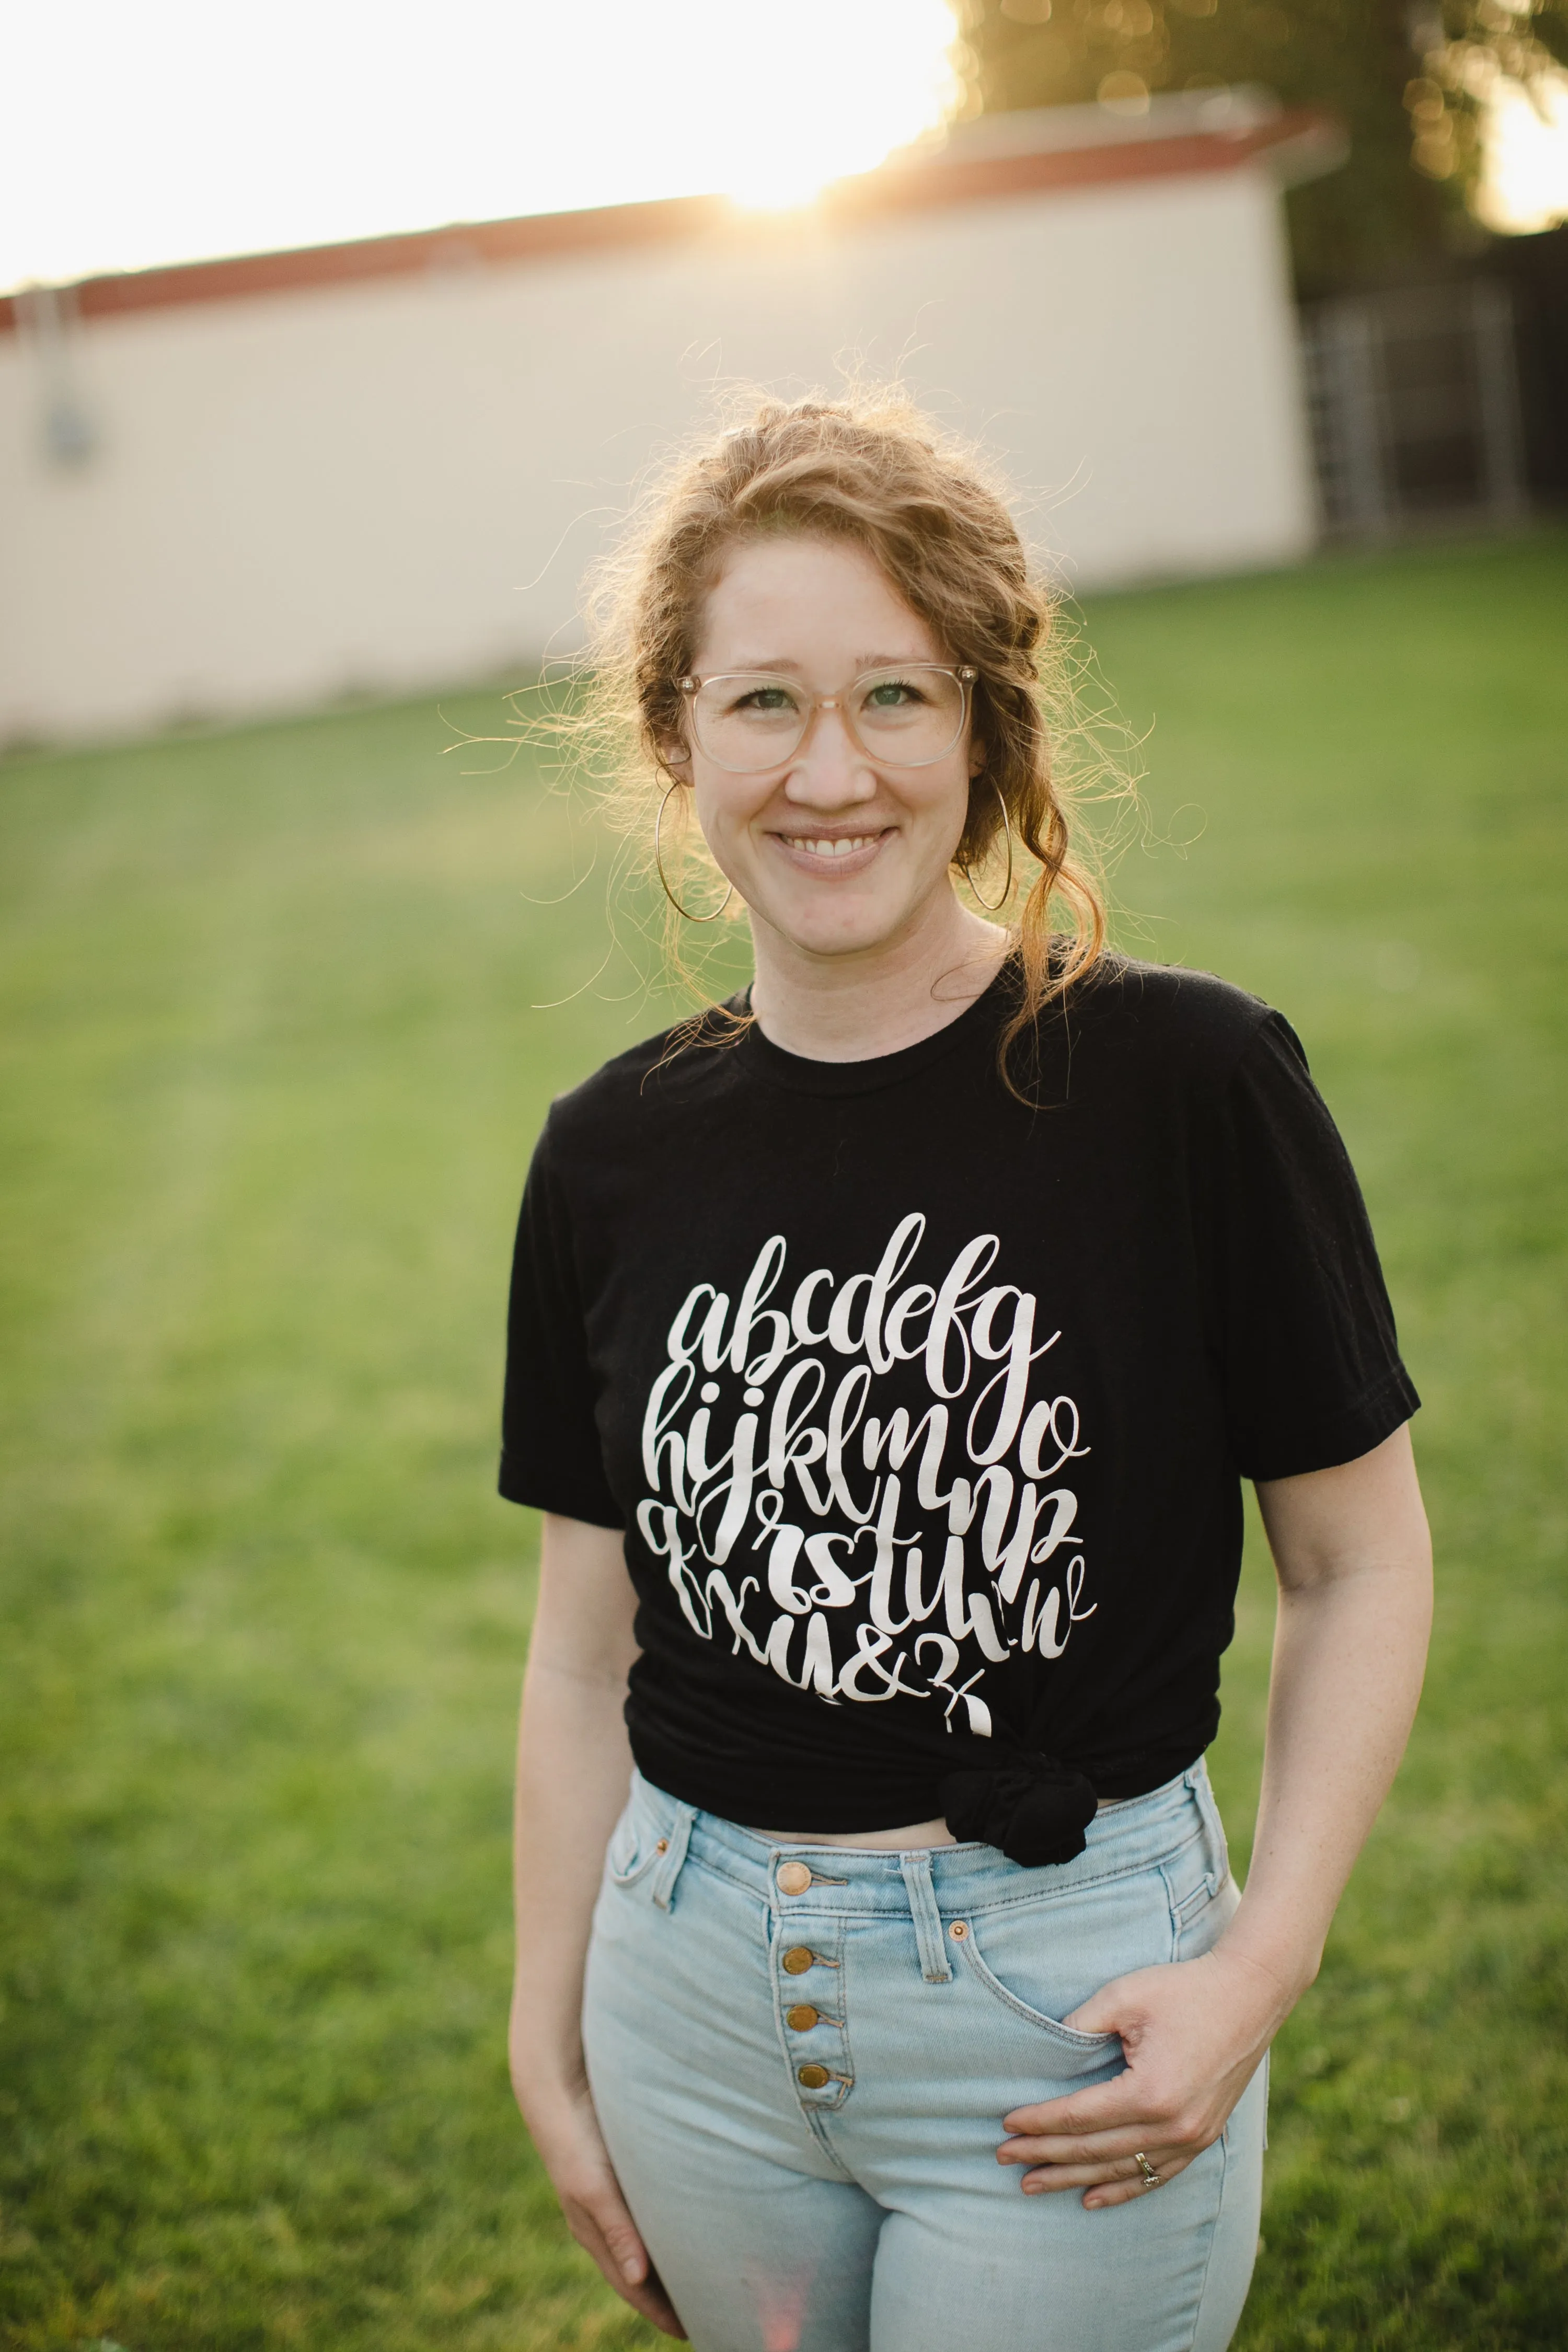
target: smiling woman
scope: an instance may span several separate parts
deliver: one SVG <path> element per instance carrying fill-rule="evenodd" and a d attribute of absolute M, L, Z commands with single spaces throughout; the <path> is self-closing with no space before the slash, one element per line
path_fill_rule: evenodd
<path fill-rule="evenodd" d="M 952 864 L 966 821 L 969 781 L 984 763 L 984 751 L 966 739 L 971 665 L 945 667 L 934 632 L 898 598 L 874 559 L 857 545 L 815 537 L 786 538 L 736 548 L 721 570 L 696 656 L 701 673 L 682 679 L 692 718 L 689 745 L 665 747 L 669 772 L 691 783 L 700 826 L 711 851 L 757 920 L 826 954 L 857 950 L 930 899 L 932 879 Z M 876 666 L 852 681 L 836 676 L 848 647 L 852 663 Z M 790 678 L 757 675 L 789 662 Z M 771 656 L 749 649 L 778 646 Z"/>
<path fill-rule="evenodd" d="M 1042 697 L 1061 657 L 1011 515 L 975 466 L 898 401 L 770 403 L 685 466 L 632 543 L 598 647 L 600 695 L 625 729 L 631 821 L 679 803 L 749 921 L 755 978 L 731 1003 L 622 1055 L 553 1105 L 525 1187 L 514 1258 L 500 1491 L 546 1515 L 519 1752 L 513 2084 L 574 2231 L 636 2306 L 708 2352 L 934 2352 L 959 2340 L 1020 2352 L 1223 2352 L 1238 2319 L 1257 2248 L 1268 2043 L 1314 1973 L 1335 1902 L 1391 1777 L 1415 1706 L 1430 1599 L 1426 1534 L 1405 1425 L 1415 1408 L 1354 1177 L 1288 1024 L 1225 982 L 1109 955 L 1099 898 L 1073 864 Z M 1240 1476 L 1256 1481 L 1282 1589 L 1264 1799 L 1246 1896 L 1234 1886 L 1205 1767 L 1241 1553 Z M 1005 846 L 999 910 L 1016 879 L 1015 838 L 1034 869 L 1012 929 L 990 921 L 954 884 Z"/>
<path fill-rule="evenodd" d="M 615 820 L 654 856 L 674 919 L 714 919 L 689 870 L 716 859 L 753 927 L 803 921 L 811 938 L 865 947 L 911 909 L 953 932 L 957 967 L 978 956 L 968 980 L 942 980 L 938 997 L 949 1007 L 991 978 L 1004 936 L 959 907 L 944 879 L 951 871 L 990 914 L 1006 908 L 1022 882 L 1016 942 L 1023 992 L 1003 1030 L 1004 1058 L 1045 1003 L 1086 973 L 1104 945 L 1103 905 L 1068 836 L 1072 777 L 1092 749 L 1075 719 L 1070 653 L 1000 497 L 973 454 L 943 441 L 900 394 L 884 392 L 837 404 L 770 402 L 654 491 L 637 528 L 605 569 L 584 667 L 584 719 Z M 893 1019 L 889 1046 L 912 1043 L 907 1005 Z M 847 1050 L 866 1051 L 863 1006 L 847 1030 Z M 649 764 L 662 799 L 651 827 Z M 810 886 L 826 872 L 830 898 Z"/>

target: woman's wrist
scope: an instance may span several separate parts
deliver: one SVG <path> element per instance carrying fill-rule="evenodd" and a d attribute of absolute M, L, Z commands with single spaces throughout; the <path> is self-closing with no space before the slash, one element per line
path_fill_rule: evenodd
<path fill-rule="evenodd" d="M 513 2089 L 524 2122 L 537 2147 L 547 2159 L 551 2147 L 556 2144 L 572 2145 L 580 2137 L 584 2117 L 593 2114 L 592 2102 L 585 2078 L 560 2075 L 542 2077 L 531 2072 L 521 2074 L 515 2064 L 512 2070 Z"/>
<path fill-rule="evenodd" d="M 1278 2010 L 1275 2025 L 1282 2022 L 1314 1980 L 1321 1964 L 1323 1938 L 1308 1937 L 1256 1911 L 1249 1915 L 1245 1895 L 1240 1907 L 1213 1948 L 1214 1954 L 1242 1972 L 1246 1979 L 1254 1984 L 1258 2000 Z"/>
<path fill-rule="evenodd" d="M 515 2095 L 532 2129 L 535 2116 L 565 2116 L 591 2101 L 584 2055 L 577 2037 L 543 2037 L 518 2032 L 515 2024 L 509 2037 L 510 2071 Z"/>

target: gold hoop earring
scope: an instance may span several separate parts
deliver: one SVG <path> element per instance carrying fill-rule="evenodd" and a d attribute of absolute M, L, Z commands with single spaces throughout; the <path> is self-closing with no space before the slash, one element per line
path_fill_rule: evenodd
<path fill-rule="evenodd" d="M 960 870 L 977 902 L 986 911 L 997 911 L 1005 905 L 1011 893 L 1014 878 L 1013 839 L 1007 805 L 999 787 L 993 778 L 993 787 L 1003 814 L 1007 858 L 1005 877 L 1002 892 L 994 902 L 987 902 L 981 896 L 973 883 L 967 866 L 961 866 Z"/>
<path fill-rule="evenodd" d="M 734 884 L 731 884 L 718 908 L 705 915 L 694 915 L 682 905 L 670 888 L 662 865 L 661 844 L 662 816 L 674 793 L 684 788 L 678 781 L 670 786 L 661 802 L 656 819 L 655 844 L 656 867 L 667 898 L 683 919 L 695 923 L 707 923 L 718 919 L 723 913 L 733 893 Z"/>

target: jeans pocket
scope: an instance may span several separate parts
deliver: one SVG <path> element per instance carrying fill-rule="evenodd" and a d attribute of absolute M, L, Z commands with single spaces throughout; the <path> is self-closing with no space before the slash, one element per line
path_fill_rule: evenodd
<path fill-rule="evenodd" d="M 978 1921 L 958 1921 L 949 1929 L 950 1939 L 956 1943 L 974 1980 L 1009 2011 L 1049 2039 L 1062 2053 L 1092 2067 L 1121 2053 L 1120 2037 L 1113 2033 L 1087 2033 L 1069 2026 L 1014 1988 L 1016 1983 L 1039 1995 L 1046 1992 L 1041 1968 L 1015 1965 L 1016 1956 L 1005 1948 L 1016 1943 L 1025 1922 L 1016 1915 L 1000 1919 L 982 1914 Z M 994 1954 L 1005 1974 L 999 1974 L 981 1953 L 978 1941 L 983 1934 L 994 1947 Z M 1041 1951 L 1048 1949 L 1048 1924 L 1036 1914 L 1031 1925 L 1037 1925 Z"/>
<path fill-rule="evenodd" d="M 612 1833 L 605 1857 L 605 1879 L 610 1885 L 626 1889 L 637 1885 L 651 1869 L 668 1849 L 668 1840 L 660 1834 L 657 1822 L 648 1818 L 647 1808 L 634 1799 L 626 1809 Z"/>

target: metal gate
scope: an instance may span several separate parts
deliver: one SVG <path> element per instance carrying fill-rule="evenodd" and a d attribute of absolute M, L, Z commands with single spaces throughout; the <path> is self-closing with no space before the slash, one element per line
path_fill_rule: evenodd
<path fill-rule="evenodd" d="M 1479 278 L 1457 284 L 1338 299 L 1311 306 L 1302 315 L 1303 362 L 1324 527 L 1329 537 L 1371 539 L 1468 517 L 1504 523 L 1528 510 L 1511 299 L 1506 287 Z"/>

